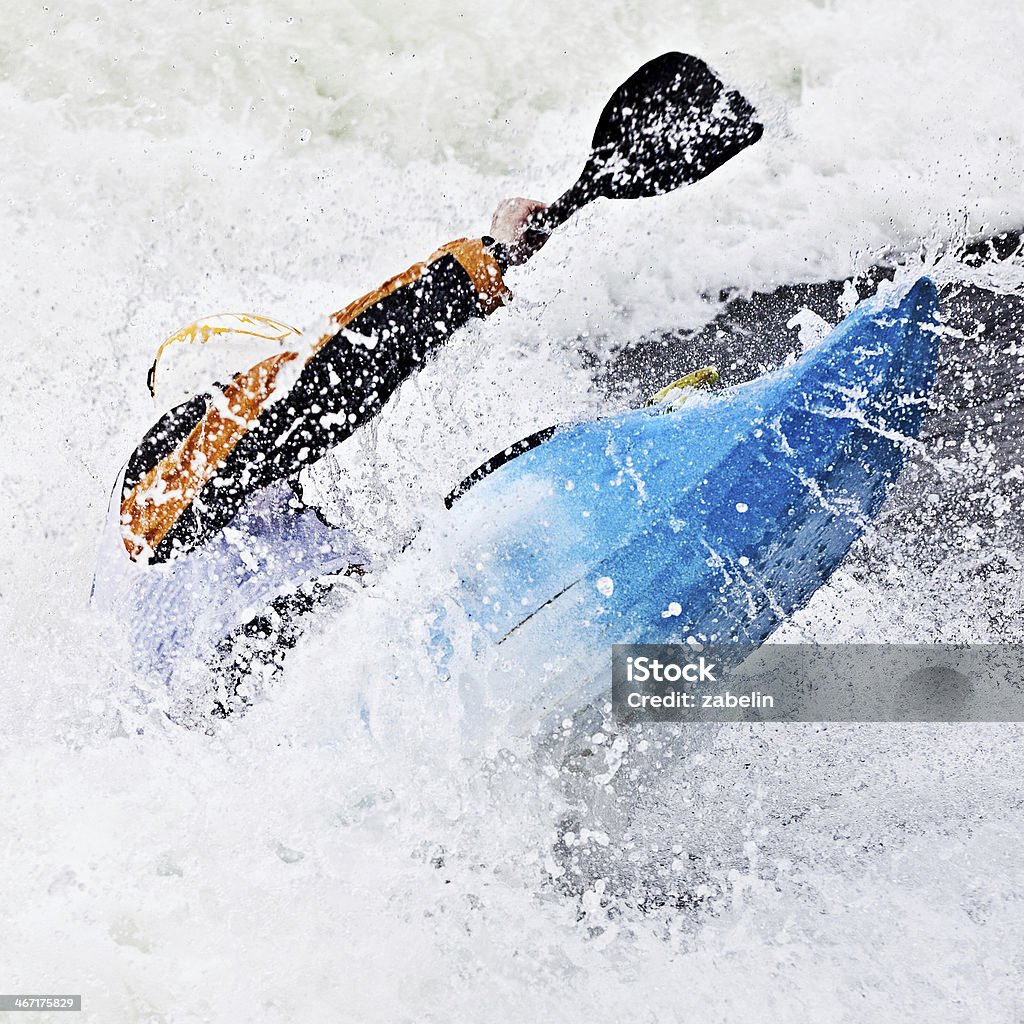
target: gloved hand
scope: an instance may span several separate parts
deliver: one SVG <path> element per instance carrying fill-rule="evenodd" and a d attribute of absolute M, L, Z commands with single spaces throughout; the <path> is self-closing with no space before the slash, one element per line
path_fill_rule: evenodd
<path fill-rule="evenodd" d="M 524 263 L 543 247 L 549 236 L 547 233 L 528 229 L 525 223 L 533 213 L 547 208 L 547 204 L 537 200 L 516 197 L 503 200 L 496 209 L 492 218 L 490 234 L 496 241 L 504 243 L 507 247 L 509 265 L 516 265 Z"/>

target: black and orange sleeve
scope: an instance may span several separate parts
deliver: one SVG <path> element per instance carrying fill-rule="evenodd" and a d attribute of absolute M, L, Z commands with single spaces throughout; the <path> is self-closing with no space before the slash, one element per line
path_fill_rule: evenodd
<path fill-rule="evenodd" d="M 198 546 L 227 526 L 250 494 L 272 482 L 293 477 L 376 415 L 394 392 L 453 333 L 474 317 L 486 316 L 503 304 L 507 295 L 491 239 L 457 239 L 333 315 L 330 330 L 305 352 L 282 352 L 172 410 L 152 428 L 134 452 L 125 470 L 121 507 L 122 534 L 128 555 L 136 561 L 165 562 Z"/>

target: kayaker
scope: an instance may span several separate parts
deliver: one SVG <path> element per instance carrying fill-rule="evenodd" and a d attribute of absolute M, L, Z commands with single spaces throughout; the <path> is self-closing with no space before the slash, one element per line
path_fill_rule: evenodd
<path fill-rule="evenodd" d="M 546 206 L 537 200 L 513 198 L 498 204 L 487 236 L 454 240 L 333 315 L 331 329 L 306 352 L 294 350 L 278 353 L 170 411 L 147 433 L 127 464 L 121 485 L 120 524 L 126 554 L 134 561 L 162 563 L 199 546 L 226 526 L 251 496 L 273 482 L 293 478 L 377 414 L 400 384 L 461 326 L 500 307 L 508 297 L 502 271 L 529 258 L 544 245 L 548 235 L 527 229 L 528 217 Z"/>

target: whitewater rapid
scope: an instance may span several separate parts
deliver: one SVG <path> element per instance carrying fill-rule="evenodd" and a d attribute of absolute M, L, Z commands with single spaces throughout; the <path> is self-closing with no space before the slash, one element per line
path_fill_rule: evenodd
<path fill-rule="evenodd" d="M 438 4 L 140 3 L 9 4 L 0 15 L 0 223 L 6 243 L 0 301 L 8 336 L 2 427 L 2 668 L 0 946 L 4 990 L 82 992 L 86 1021 L 873 1020 L 1014 1021 L 1022 998 L 1021 731 L 1017 725 L 809 725 L 618 731 L 600 702 L 537 735 L 470 730 L 457 694 L 438 685 L 429 643 L 435 606 L 451 593 L 429 547 L 441 496 L 487 455 L 540 426 L 608 410 L 591 368 L 629 339 L 709 321 L 721 292 L 842 278 L 898 253 L 932 271 L 1020 293 L 1024 266 L 1011 260 L 998 274 L 934 262 L 948 240 L 1021 225 L 1024 14 L 1006 3 L 622 2 L 580 10 L 533 3 L 464 7 Z M 87 606 L 91 576 L 108 492 L 126 455 L 163 409 L 146 392 L 146 373 L 159 341 L 201 313 L 253 311 L 314 331 L 322 317 L 455 236 L 486 232 L 490 210 L 507 194 L 551 198 L 574 180 L 604 99 L 638 64 L 671 47 L 698 53 L 759 106 L 766 138 L 693 189 L 641 203 L 594 204 L 509 281 L 516 302 L 459 334 L 360 440 L 312 472 L 328 501 L 361 511 L 388 564 L 321 612 L 265 700 L 240 720 L 186 730 L 167 720 L 168 695 L 132 671 L 123 638 Z M 1018 516 L 992 474 L 1012 471 L 981 439 L 947 450 L 948 473 L 920 459 L 882 524 L 777 640 L 1021 642 L 1023 582 Z M 464 648 L 455 657 L 497 687 L 504 676 L 498 655 Z M 956 523 L 920 514 L 931 493 Z"/>

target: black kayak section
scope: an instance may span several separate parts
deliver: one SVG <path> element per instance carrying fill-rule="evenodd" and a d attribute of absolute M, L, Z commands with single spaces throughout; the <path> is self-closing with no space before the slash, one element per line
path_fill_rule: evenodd
<path fill-rule="evenodd" d="M 799 327 L 788 324 L 804 308 L 834 325 L 848 312 L 840 305 L 848 282 L 854 286 L 857 302 L 873 295 L 882 281 L 892 280 L 896 272 L 892 266 L 878 265 L 850 279 L 820 282 L 784 284 L 768 291 L 758 291 L 746 296 L 732 298 L 728 290 L 717 297 L 725 306 L 712 320 L 696 330 L 667 331 L 626 342 L 603 364 L 594 363 L 593 370 L 598 386 L 609 395 L 646 396 L 701 365 L 716 365 L 723 387 L 743 383 L 777 366 L 801 350 Z M 1018 319 L 1012 297 L 992 294 L 992 300 L 985 300 L 982 290 L 959 284 L 944 286 L 941 291 L 954 327 L 974 330 L 970 310 L 975 304 L 988 311 L 983 319 L 993 328 L 991 304 L 1001 307 L 997 317 L 1002 333 L 1011 332 Z M 1014 231 L 990 236 L 965 246 L 959 260 L 969 266 L 1009 259 L 1022 248 L 1022 233 Z"/>

